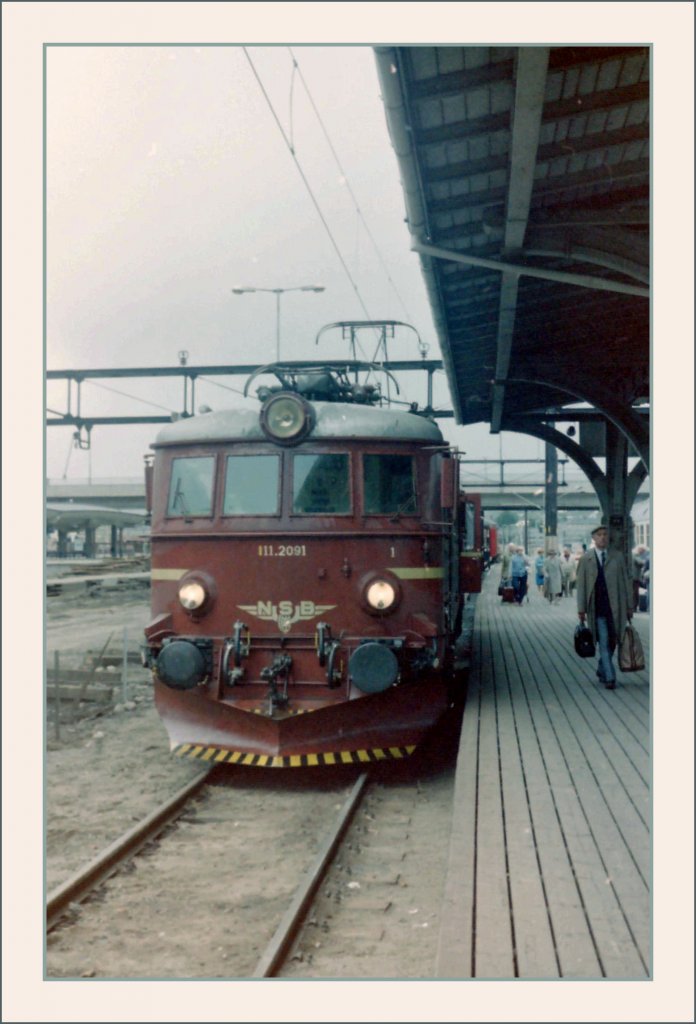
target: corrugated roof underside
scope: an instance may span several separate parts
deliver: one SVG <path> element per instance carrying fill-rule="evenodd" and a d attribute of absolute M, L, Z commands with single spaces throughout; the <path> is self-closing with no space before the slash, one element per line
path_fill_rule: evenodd
<path fill-rule="evenodd" d="M 647 279 L 649 179 L 649 49 L 558 47 L 550 51 L 524 250 L 526 265 L 636 284 L 637 273 Z M 515 97 L 516 49 L 501 47 L 419 47 L 402 50 L 412 131 L 421 179 L 430 243 L 457 252 L 514 263 L 520 256 L 504 249 Z M 623 358 L 639 364 L 640 373 L 647 374 L 649 312 L 647 299 L 522 276 L 519 288 L 509 375 L 528 370 L 530 363 L 551 359 L 570 373 L 577 360 L 600 359 L 610 377 Z M 432 264 L 444 310 L 451 360 L 466 422 L 481 419 L 495 370 L 500 314 L 501 273 L 436 259 Z M 532 409 L 539 400 L 539 389 L 533 389 L 528 399 L 516 398 Z"/>

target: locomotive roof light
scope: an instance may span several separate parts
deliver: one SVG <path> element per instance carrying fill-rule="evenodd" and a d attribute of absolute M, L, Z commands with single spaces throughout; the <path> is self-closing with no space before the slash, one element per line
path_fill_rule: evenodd
<path fill-rule="evenodd" d="M 290 445 L 296 444 L 309 434 L 315 423 L 314 412 L 310 404 L 298 396 L 287 392 L 278 392 L 270 397 L 263 406 L 260 415 L 260 424 L 267 437 L 276 443 Z"/>
<path fill-rule="evenodd" d="M 178 599 L 183 609 L 195 619 L 208 612 L 213 605 L 216 594 L 216 588 L 211 578 L 202 573 L 187 574 L 179 583 L 178 590 Z"/>
<path fill-rule="evenodd" d="M 363 584 L 362 593 L 362 602 L 365 610 L 374 615 L 388 614 L 396 610 L 401 598 L 401 589 L 397 580 L 388 573 L 372 573 Z"/>

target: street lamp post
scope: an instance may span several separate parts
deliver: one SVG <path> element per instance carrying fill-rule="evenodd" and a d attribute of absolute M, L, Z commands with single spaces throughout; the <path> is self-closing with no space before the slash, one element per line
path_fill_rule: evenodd
<path fill-rule="evenodd" d="M 246 287 L 236 286 L 232 288 L 232 293 L 238 295 L 255 292 L 264 292 L 276 295 L 276 362 L 280 362 L 280 303 L 281 295 L 287 292 L 299 291 L 312 292 L 323 292 L 326 287 L 317 285 L 307 285 L 287 288 L 266 288 Z"/>

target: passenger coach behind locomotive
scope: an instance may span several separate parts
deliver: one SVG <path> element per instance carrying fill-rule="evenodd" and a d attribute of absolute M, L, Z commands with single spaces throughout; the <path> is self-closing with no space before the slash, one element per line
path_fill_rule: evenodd
<path fill-rule="evenodd" d="M 435 423 L 423 415 L 382 407 L 378 388 L 352 383 L 345 372 L 299 372 L 293 367 L 272 367 L 282 387 L 259 389 L 261 412 L 241 408 L 180 420 L 162 429 L 155 442 L 152 517 L 152 621 L 146 629 L 146 660 L 153 670 L 156 702 L 175 754 L 211 761 L 278 766 L 361 762 L 408 755 L 452 701 L 453 648 L 460 622 L 465 577 L 467 590 L 480 587 L 480 555 L 462 533 L 466 516 L 460 516 L 456 464 Z"/>

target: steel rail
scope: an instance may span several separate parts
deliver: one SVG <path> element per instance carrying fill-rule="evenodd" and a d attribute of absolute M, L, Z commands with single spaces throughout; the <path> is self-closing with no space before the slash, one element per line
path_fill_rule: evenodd
<path fill-rule="evenodd" d="M 292 902 L 256 967 L 251 977 L 256 978 L 274 977 L 284 961 L 315 894 L 324 877 L 339 844 L 344 835 L 363 796 L 370 775 L 366 771 L 358 777 L 331 831 L 326 838 L 293 898 Z"/>
<path fill-rule="evenodd" d="M 51 930 L 72 904 L 81 901 L 102 882 L 116 871 L 119 866 L 136 853 L 179 815 L 192 796 L 200 790 L 216 769 L 212 768 L 197 777 L 100 853 L 82 869 L 68 879 L 49 894 L 46 905 L 46 931 Z"/>

